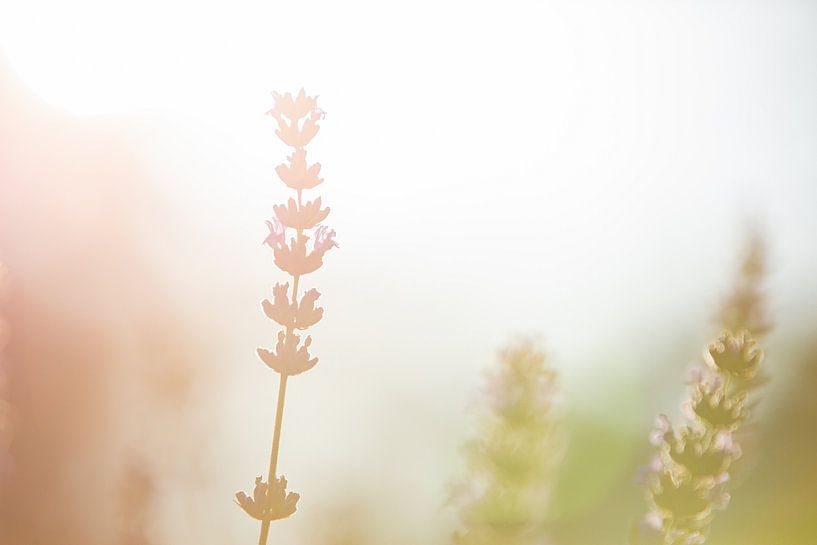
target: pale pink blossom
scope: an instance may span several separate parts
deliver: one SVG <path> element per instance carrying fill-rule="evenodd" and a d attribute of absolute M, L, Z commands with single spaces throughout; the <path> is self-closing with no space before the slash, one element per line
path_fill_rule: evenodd
<path fill-rule="evenodd" d="M 662 414 L 656 420 L 655 426 L 651 432 L 649 437 L 650 439 L 650 443 L 656 446 L 660 445 L 664 440 L 666 434 L 672 431 L 672 426 L 667 416 Z"/>
<path fill-rule="evenodd" d="M 340 247 L 334 239 L 336 234 L 334 230 L 330 230 L 324 226 L 319 226 L 316 231 L 315 234 L 314 250 L 320 254 L 324 253 L 333 247 Z"/>
<path fill-rule="evenodd" d="M 736 458 L 740 457 L 742 453 L 740 445 L 736 442 L 734 440 L 732 433 L 728 431 L 721 431 L 716 434 L 714 440 L 715 446 L 719 449 L 729 453 Z"/>
<path fill-rule="evenodd" d="M 279 248 L 285 244 L 285 226 L 275 215 L 271 221 L 268 220 L 265 222 L 268 227 L 270 232 L 263 242 L 273 249 Z"/>
<path fill-rule="evenodd" d="M 727 492 L 721 492 L 718 494 L 716 494 L 712 501 L 713 503 L 713 508 L 719 510 L 723 510 L 727 507 L 731 500 L 731 495 Z"/>
<path fill-rule="evenodd" d="M 652 511 L 646 515 L 643 520 L 644 524 L 652 529 L 659 530 L 663 528 L 663 517 L 661 513 L 654 511 Z"/>

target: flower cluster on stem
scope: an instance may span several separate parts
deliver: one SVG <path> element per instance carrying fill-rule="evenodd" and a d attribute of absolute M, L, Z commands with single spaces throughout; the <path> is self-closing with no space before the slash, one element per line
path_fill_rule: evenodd
<path fill-rule="evenodd" d="M 724 332 L 704 352 L 705 367 L 694 369 L 687 396 L 682 406 L 686 421 L 677 431 L 666 416 L 660 415 L 649 439 L 658 449 L 646 478 L 646 495 L 650 510 L 634 529 L 632 539 L 633 545 L 695 545 L 705 543 L 716 511 L 727 506 L 731 496 L 727 490 L 731 466 L 742 454 L 736 434 L 749 417 L 751 391 L 763 383 L 760 365 L 764 357 L 755 340 L 770 329 L 761 288 L 765 267 L 762 241 L 756 236 L 752 236 L 739 272 L 735 290 L 724 302 L 719 316 Z"/>
<path fill-rule="evenodd" d="M 295 193 L 286 203 L 273 206 L 273 217 L 266 222 L 269 232 L 263 243 L 271 249 L 276 267 L 290 276 L 289 281 L 275 284 L 272 290 L 272 298 L 262 301 L 262 309 L 265 315 L 279 326 L 275 346 L 271 348 L 258 348 L 257 353 L 262 362 L 279 375 L 279 388 L 268 477 L 257 477 L 252 494 L 237 492 L 236 503 L 252 517 L 261 521 L 259 544 L 266 545 L 270 521 L 288 517 L 295 512 L 299 495 L 286 490 L 287 480 L 276 472 L 287 383 L 288 377 L 306 372 L 315 366 L 319 360 L 311 354 L 312 337 L 301 333 L 319 322 L 323 316 L 323 309 L 315 305 L 321 294 L 313 288 L 300 293 L 299 288 L 302 277 L 319 269 L 327 252 L 337 245 L 334 231 L 322 224 L 331 210 L 323 206 L 320 196 L 305 201 L 305 192 L 313 190 L 324 181 L 319 176 L 321 167 L 319 163 L 309 164 L 305 147 L 317 133 L 324 115 L 317 105 L 317 97 L 309 97 L 303 89 L 297 95 L 273 93 L 274 105 L 267 113 L 277 121 L 276 135 L 292 149 L 287 162 L 275 167 L 278 178 Z"/>
<path fill-rule="evenodd" d="M 501 352 L 498 369 L 490 376 L 478 435 L 466 447 L 466 478 L 453 497 L 459 506 L 463 529 L 453 537 L 456 545 L 515 545 L 542 544 L 545 533 L 544 526 L 554 467 L 561 453 L 555 442 L 557 419 L 554 414 L 554 402 L 556 395 L 555 372 L 549 366 L 543 353 L 532 342 L 523 342 Z"/>

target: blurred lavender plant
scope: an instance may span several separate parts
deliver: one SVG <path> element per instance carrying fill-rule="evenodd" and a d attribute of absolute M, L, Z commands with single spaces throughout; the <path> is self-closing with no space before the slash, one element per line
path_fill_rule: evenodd
<path fill-rule="evenodd" d="M 320 196 L 311 201 L 303 202 L 303 191 L 313 189 L 324 180 L 319 178 L 320 164 L 307 165 L 305 147 L 318 132 L 324 114 L 317 106 L 317 97 L 308 97 L 302 89 L 298 95 L 272 93 L 276 104 L 268 113 L 278 122 L 276 134 L 284 143 L 293 148 L 288 164 L 280 164 L 275 170 L 283 183 L 296 192 L 296 198 L 290 198 L 286 204 L 275 205 L 273 219 L 266 222 L 270 232 L 264 242 L 272 249 L 276 266 L 291 276 L 292 289 L 290 294 L 290 282 L 274 285 L 272 300 L 263 300 L 262 305 L 264 313 L 281 327 L 274 350 L 260 348 L 256 351 L 261 360 L 279 375 L 279 386 L 271 455 L 267 480 L 257 476 L 251 496 L 243 492 L 236 493 L 236 503 L 252 517 L 261 521 L 259 545 L 266 544 L 271 521 L 288 517 L 295 512 L 299 495 L 286 490 L 287 480 L 276 473 L 287 382 L 289 376 L 298 375 L 314 367 L 319 359 L 310 356 L 311 336 L 302 341 L 296 330 L 305 330 L 320 321 L 323 315 L 323 309 L 314 305 L 320 294 L 315 288 L 305 291 L 299 298 L 299 285 L 301 277 L 322 267 L 324 254 L 337 244 L 334 240 L 335 232 L 321 225 L 330 212 L 329 208 L 322 208 Z M 311 249 L 307 243 L 311 238 L 305 233 L 314 228 Z M 287 243 L 287 230 L 292 230 L 294 234 Z"/>
<path fill-rule="evenodd" d="M 477 436 L 466 445 L 466 478 L 455 489 L 453 500 L 459 507 L 462 529 L 453 537 L 457 545 L 508 545 L 541 544 L 545 537 L 545 518 L 551 489 L 553 469 L 561 454 L 556 435 L 557 421 L 553 404 L 557 393 L 555 371 L 548 366 L 545 356 L 532 342 L 526 341 L 514 345 L 500 353 L 498 369 L 488 379 L 485 408 L 480 420 Z"/>
<path fill-rule="evenodd" d="M 764 336 L 771 328 L 762 287 L 765 271 L 765 249 L 763 241 L 756 232 L 749 237 L 733 291 L 723 302 L 717 319 L 724 332 L 704 352 L 706 367 L 693 369 L 687 398 L 681 405 L 688 422 L 675 431 L 666 415 L 660 415 L 649 439 L 658 449 L 647 475 L 646 490 L 649 512 L 633 529 L 631 542 L 635 545 L 693 545 L 705 543 L 715 511 L 726 507 L 731 499 L 726 487 L 730 477 L 729 468 L 741 455 L 741 448 L 736 439 L 737 430 L 749 417 L 749 396 L 752 390 L 765 382 L 759 366 L 764 358 L 755 339 Z"/>

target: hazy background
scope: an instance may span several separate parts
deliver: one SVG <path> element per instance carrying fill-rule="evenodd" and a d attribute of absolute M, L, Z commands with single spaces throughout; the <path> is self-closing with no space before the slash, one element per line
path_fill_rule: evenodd
<path fill-rule="evenodd" d="M 84 481 L 98 502 L 114 490 L 124 498 L 140 497 L 144 532 L 133 543 L 253 543 L 258 527 L 231 503 L 231 495 L 267 467 L 276 377 L 253 355 L 275 332 L 258 303 L 280 277 L 262 240 L 272 205 L 288 197 L 273 167 L 285 159 L 286 148 L 274 136 L 274 121 L 262 115 L 273 103 L 268 91 L 307 89 L 328 113 L 309 153 L 322 164 L 326 182 L 318 189 L 331 210 L 341 248 L 305 283 L 320 288 L 327 316 L 315 331 L 316 370 L 291 382 L 279 467 L 302 497 L 298 516 L 273 526 L 272 538 L 313 542 L 342 533 L 327 521 L 356 520 L 377 543 L 443 542 L 455 523 L 454 513 L 444 507 L 448 484 L 459 472 L 459 447 L 467 435 L 483 372 L 498 348 L 516 334 L 540 335 L 561 374 L 573 432 L 553 530 L 563 543 L 618 544 L 643 507 L 632 483 L 638 465 L 647 461 L 646 434 L 656 413 L 677 410 L 684 370 L 715 331 L 711 318 L 728 290 L 748 223 L 760 224 L 770 245 L 770 276 L 767 284 L 775 332 L 769 340 L 769 367 L 776 380 L 768 387 L 762 413 L 769 431 L 802 418 L 802 427 L 791 426 L 791 445 L 762 467 L 812 467 L 815 443 L 796 439 L 815 426 L 788 386 L 817 383 L 798 374 L 814 361 L 817 328 L 817 4 L 809 2 L 0 2 L 0 259 L 9 271 L 6 311 L 12 333 L 5 360 L 18 413 L 17 442 L 33 481 L 17 481 L 22 490 L 41 478 L 61 495 L 47 503 L 54 514 L 75 503 Z M 71 536 L 54 521 L 54 532 L 69 543 L 110 543 L 116 524 L 135 510 L 126 500 L 115 514 L 89 503 L 83 517 L 64 515 L 77 530 Z M 785 511 L 817 533 L 804 505 L 816 505 L 814 489 L 791 493 L 799 509 Z M 39 526 L 34 500 L 26 515 L 9 515 L 21 529 L 11 545 L 35 541 L 24 528 Z M 752 483 L 735 492 L 733 509 L 721 518 L 748 535 L 763 535 L 730 521 Z M 77 439 L 71 416 L 94 439 Z"/>

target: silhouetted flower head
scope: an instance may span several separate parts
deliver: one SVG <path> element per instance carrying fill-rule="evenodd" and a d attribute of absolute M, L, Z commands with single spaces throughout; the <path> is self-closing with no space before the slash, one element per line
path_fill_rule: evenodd
<path fill-rule="evenodd" d="M 294 99 L 290 91 L 282 95 L 273 91 L 272 93 L 275 103 L 273 108 L 266 113 L 275 117 L 284 116 L 293 121 L 297 121 L 307 115 L 317 110 L 317 97 L 312 97 L 306 96 L 305 90 L 302 88 Z"/>
<path fill-rule="evenodd" d="M 749 379 L 755 376 L 763 356 L 762 352 L 757 348 L 756 344 L 747 331 L 743 331 L 735 335 L 731 332 L 727 331 L 722 333 L 718 340 L 710 345 L 707 352 L 709 364 L 721 371 L 739 379 Z"/>
<path fill-rule="evenodd" d="M 318 121 L 322 119 L 324 115 L 321 110 L 315 109 L 308 113 L 308 117 L 300 123 L 297 118 L 287 121 L 282 112 L 274 109 L 267 112 L 275 118 L 278 124 L 278 128 L 275 134 L 286 144 L 295 148 L 302 148 L 307 145 L 316 134 L 320 128 Z"/>
<path fill-rule="evenodd" d="M 306 151 L 302 149 L 297 149 L 288 157 L 289 165 L 282 163 L 276 167 L 276 172 L 281 180 L 289 187 L 296 190 L 305 190 L 314 188 L 323 182 L 323 179 L 318 177 L 322 166 L 318 162 L 308 166 L 306 159 Z"/>
<path fill-rule="evenodd" d="M 724 473 L 736 456 L 733 450 L 711 444 L 711 438 L 707 433 L 686 427 L 681 430 L 679 437 L 671 440 L 667 453 L 671 459 L 688 473 L 698 478 L 716 478 Z"/>
<path fill-rule="evenodd" d="M 306 329 L 314 325 L 320 321 L 323 315 L 323 308 L 316 307 L 315 303 L 320 296 L 320 292 L 313 288 L 304 293 L 298 305 L 295 313 L 294 326 L 295 329 Z"/>
<path fill-rule="evenodd" d="M 255 486 L 251 497 L 242 491 L 236 493 L 236 503 L 248 514 L 257 520 L 266 521 L 278 520 L 289 517 L 296 511 L 297 503 L 300 497 L 297 493 L 286 492 L 287 481 L 283 476 L 274 480 L 270 488 L 259 475 L 255 481 Z"/>
<path fill-rule="evenodd" d="M 299 303 L 290 303 L 288 296 L 288 284 L 276 284 L 273 290 L 273 300 L 263 300 L 262 307 L 267 316 L 281 325 L 295 329 L 305 329 L 317 323 L 323 317 L 323 309 L 315 306 L 316 300 L 320 297 L 320 293 L 314 288 L 306 291 L 301 298 Z"/>
<path fill-rule="evenodd" d="M 302 276 L 315 271 L 322 265 L 322 254 L 314 251 L 307 253 L 307 242 L 309 237 L 303 235 L 298 239 L 292 238 L 289 244 L 280 246 L 274 249 L 274 256 L 276 265 L 282 270 L 294 276 Z"/>
<path fill-rule="evenodd" d="M 292 322 L 293 316 L 292 306 L 289 300 L 288 292 L 289 288 L 289 283 L 281 284 L 277 282 L 273 288 L 273 301 L 266 299 L 262 301 L 262 307 L 266 316 L 275 321 L 280 325 L 287 326 Z"/>
<path fill-rule="evenodd" d="M 667 516 L 685 522 L 690 519 L 699 519 L 704 517 L 711 508 L 706 489 L 697 486 L 692 478 L 685 478 L 677 479 L 670 471 L 665 471 L 653 478 L 653 500 L 656 506 L 665 512 Z"/>
<path fill-rule="evenodd" d="M 716 382 L 705 382 L 699 383 L 692 388 L 689 402 L 684 406 L 686 414 L 692 418 L 698 418 L 712 429 L 723 429 L 730 430 L 735 428 L 748 417 L 748 409 L 745 403 L 747 397 L 745 392 L 729 398 L 722 389 L 722 381 Z"/>
<path fill-rule="evenodd" d="M 303 344 L 300 343 L 300 336 L 293 333 L 289 334 L 281 330 L 278 335 L 278 341 L 274 352 L 265 349 L 259 348 L 257 352 L 262 361 L 273 370 L 283 375 L 298 375 L 314 367 L 318 363 L 318 358 L 311 358 L 308 349 L 311 344 L 311 337 L 307 337 Z"/>
<path fill-rule="evenodd" d="M 316 200 L 307 202 L 299 207 L 297 205 L 294 199 L 290 198 L 286 206 L 282 205 L 275 205 L 274 210 L 276 215 L 285 226 L 290 228 L 303 230 L 312 229 L 326 218 L 330 212 L 330 208 L 321 209 L 321 199 L 319 196 Z"/>

